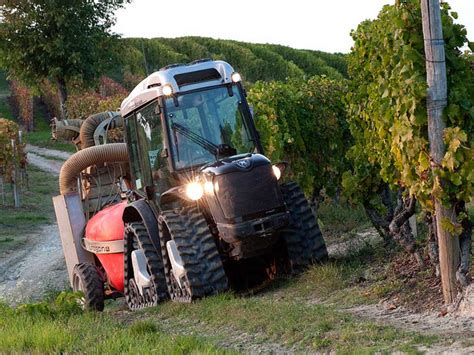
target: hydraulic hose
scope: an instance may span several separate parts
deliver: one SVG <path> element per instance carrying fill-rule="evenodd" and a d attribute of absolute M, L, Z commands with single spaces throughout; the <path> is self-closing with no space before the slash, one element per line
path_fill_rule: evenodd
<path fill-rule="evenodd" d="M 79 136 L 81 144 L 81 150 L 95 145 L 94 134 L 99 125 L 105 120 L 112 119 L 108 126 L 107 130 L 108 129 L 119 127 L 123 125 L 123 120 L 121 116 L 118 112 L 112 112 L 108 111 L 106 112 L 98 113 L 90 116 L 84 121 L 81 127 Z"/>
<path fill-rule="evenodd" d="M 59 185 L 60 193 L 63 194 L 76 190 L 77 186 L 77 178 L 82 171 L 91 166 L 107 163 L 111 163 L 124 162 L 128 161 L 128 153 L 126 143 L 112 143 L 98 146 L 93 146 L 79 151 L 70 157 L 63 165 L 60 172 L 59 181 Z"/>

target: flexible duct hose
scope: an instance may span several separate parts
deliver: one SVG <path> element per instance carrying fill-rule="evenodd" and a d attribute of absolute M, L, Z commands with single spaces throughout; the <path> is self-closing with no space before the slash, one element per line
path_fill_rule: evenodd
<path fill-rule="evenodd" d="M 109 125 L 109 129 L 121 126 L 123 125 L 123 120 L 121 116 L 118 112 L 112 112 L 108 111 L 106 112 L 98 113 L 90 116 L 84 121 L 81 127 L 79 138 L 80 136 L 81 148 L 84 149 L 95 145 L 94 138 L 94 133 L 97 128 L 100 124 L 103 121 L 110 118 L 113 118 Z"/>
<path fill-rule="evenodd" d="M 114 143 L 103 145 L 90 147 L 79 151 L 70 157 L 63 165 L 60 172 L 59 181 L 59 187 L 61 195 L 75 190 L 77 186 L 77 178 L 81 172 L 90 166 L 99 164 L 119 162 L 124 162 L 128 161 L 128 153 L 126 143 Z"/>
<path fill-rule="evenodd" d="M 52 135 L 54 139 L 57 139 L 69 141 L 74 139 L 79 136 L 80 128 L 83 122 L 83 119 L 77 119 L 57 120 L 55 117 L 52 127 Z"/>

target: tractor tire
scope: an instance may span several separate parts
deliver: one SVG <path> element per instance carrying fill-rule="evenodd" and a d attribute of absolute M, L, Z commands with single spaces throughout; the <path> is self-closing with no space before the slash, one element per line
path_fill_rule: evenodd
<path fill-rule="evenodd" d="M 134 222 L 125 224 L 124 247 L 124 292 L 126 302 L 130 310 L 136 310 L 155 306 L 160 302 L 169 298 L 168 296 L 161 255 L 161 251 L 157 251 L 149 238 L 147 230 L 143 223 L 139 222 Z M 147 271 L 150 276 L 151 286 L 146 288 L 143 293 L 140 292 L 139 287 L 134 279 L 134 272 L 132 262 L 132 251 L 140 249 L 143 251 L 147 266 Z"/>
<path fill-rule="evenodd" d="M 173 301 L 188 303 L 195 299 L 225 291 L 228 287 L 228 281 L 214 238 L 204 217 L 197 207 L 184 207 L 180 212 L 166 211 L 160 217 L 160 238 L 166 279 L 170 296 Z M 166 245 L 170 241 L 174 241 L 178 253 L 183 263 L 184 272 L 179 281 L 175 278 Z"/>
<path fill-rule="evenodd" d="M 288 259 L 292 272 L 299 273 L 303 271 L 309 266 L 316 262 L 321 263 L 327 261 L 328 255 L 326 245 L 316 219 L 311 208 L 300 187 L 294 181 L 280 185 L 284 200 L 290 213 L 290 224 L 283 230 L 281 234 L 286 245 Z"/>
<path fill-rule="evenodd" d="M 73 272 L 73 292 L 81 291 L 84 295 L 80 300 L 81 307 L 85 310 L 96 311 L 103 311 L 104 307 L 104 281 L 96 267 L 96 266 L 89 263 L 82 263 L 75 265 Z"/>

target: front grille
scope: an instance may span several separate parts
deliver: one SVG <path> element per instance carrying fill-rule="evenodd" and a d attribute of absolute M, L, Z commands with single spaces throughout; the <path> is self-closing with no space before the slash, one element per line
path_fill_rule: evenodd
<path fill-rule="evenodd" d="M 273 173 L 271 165 L 262 165 L 255 168 L 249 171 L 239 171 L 221 175 L 216 177 L 218 188 L 217 196 L 223 212 L 226 219 L 233 219 L 274 209 L 280 207 L 284 204 L 277 182 Z"/>

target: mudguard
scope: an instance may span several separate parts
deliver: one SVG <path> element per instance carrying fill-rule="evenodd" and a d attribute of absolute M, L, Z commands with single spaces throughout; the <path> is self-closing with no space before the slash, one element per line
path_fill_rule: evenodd
<path fill-rule="evenodd" d="M 143 222 L 145 226 L 150 237 L 152 243 L 159 255 L 161 255 L 161 250 L 159 236 L 159 232 L 157 218 L 153 210 L 148 203 L 144 200 L 138 200 L 126 206 L 122 218 L 124 223 L 137 222 Z"/>

